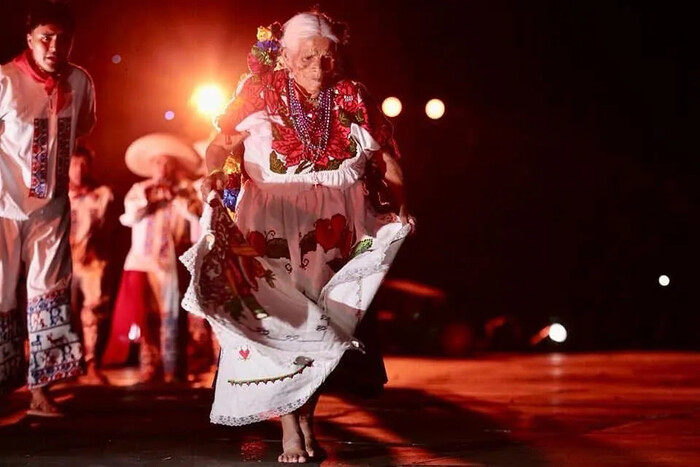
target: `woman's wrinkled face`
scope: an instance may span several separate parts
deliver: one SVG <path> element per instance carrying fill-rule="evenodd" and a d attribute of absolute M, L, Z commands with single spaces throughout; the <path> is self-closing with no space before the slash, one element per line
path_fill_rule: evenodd
<path fill-rule="evenodd" d="M 335 44 L 330 40 L 326 38 L 317 36 L 299 40 L 297 49 L 285 49 L 283 52 L 285 61 L 292 73 L 295 81 L 307 92 L 313 96 L 317 95 L 322 88 L 325 80 L 332 75 L 335 68 Z"/>

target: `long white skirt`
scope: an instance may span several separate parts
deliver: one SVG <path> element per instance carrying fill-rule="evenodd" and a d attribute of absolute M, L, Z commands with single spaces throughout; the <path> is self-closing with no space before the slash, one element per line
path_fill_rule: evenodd
<path fill-rule="evenodd" d="M 206 208 L 202 220 L 203 238 L 180 258 L 193 276 L 182 305 L 189 311 L 208 320 L 217 334 L 222 350 L 216 382 L 211 421 L 218 424 L 242 425 L 289 413 L 304 405 L 338 364 L 347 349 L 362 350 L 362 343 L 353 338 L 356 326 L 363 317 L 411 226 L 401 224 L 396 215 L 377 215 L 366 204 L 362 183 L 358 182 L 344 190 L 320 186 L 298 193 L 272 193 L 249 183 L 237 208 L 236 223 L 215 197 Z"/>

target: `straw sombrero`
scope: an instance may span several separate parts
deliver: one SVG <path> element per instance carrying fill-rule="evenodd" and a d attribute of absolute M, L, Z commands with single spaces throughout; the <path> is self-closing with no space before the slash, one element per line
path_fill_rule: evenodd
<path fill-rule="evenodd" d="M 152 177 L 152 161 L 155 157 L 162 156 L 169 156 L 178 163 L 191 176 L 195 176 L 199 172 L 202 161 L 195 149 L 185 141 L 175 135 L 166 133 L 152 133 L 141 137 L 136 140 L 127 148 L 125 156 L 125 161 L 128 168 L 137 175 L 144 177 Z"/>
<path fill-rule="evenodd" d="M 202 139 L 204 140 L 199 140 L 193 143 L 193 146 L 198 155 L 200 156 L 202 163 L 200 166 L 199 173 L 202 174 L 206 174 L 206 168 L 205 164 L 206 156 L 206 150 L 210 143 L 212 139 Z"/>
<path fill-rule="evenodd" d="M 206 150 L 209 145 L 211 141 L 210 139 L 202 139 L 204 140 L 199 140 L 193 143 L 193 146 L 195 150 L 202 160 L 205 160 L 206 154 Z"/>

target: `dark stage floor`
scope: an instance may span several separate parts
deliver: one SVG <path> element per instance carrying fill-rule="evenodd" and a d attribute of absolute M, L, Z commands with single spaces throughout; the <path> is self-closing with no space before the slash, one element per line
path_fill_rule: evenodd
<path fill-rule="evenodd" d="M 496 355 L 460 360 L 387 357 L 390 382 L 384 395 L 373 401 L 326 396 L 321 399 L 318 414 L 320 437 L 330 455 L 323 465 L 372 465 L 635 466 L 696 465 L 700 462 L 700 353 L 619 353 L 514 355 Z M 0 412 L 0 465 L 200 465 L 213 466 L 274 463 L 280 449 L 278 424 L 272 422 L 237 428 L 209 425 L 210 375 L 198 384 L 143 387 L 135 384 L 134 369 L 108 371 L 113 386 L 64 385 L 58 391 L 70 417 L 49 420 L 26 417 L 23 411 L 29 398 L 25 389 L 4 398 Z"/>

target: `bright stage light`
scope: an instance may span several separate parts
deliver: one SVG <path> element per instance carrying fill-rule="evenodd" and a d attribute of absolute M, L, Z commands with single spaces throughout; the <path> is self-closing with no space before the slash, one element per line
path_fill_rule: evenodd
<path fill-rule="evenodd" d="M 207 84 L 198 87 L 194 92 L 191 100 L 194 104 L 200 113 L 208 117 L 214 117 L 222 112 L 226 101 L 225 95 L 222 89 L 216 84 Z"/>
<path fill-rule="evenodd" d="M 394 97 L 388 97 L 383 101 L 382 106 L 382 110 L 385 115 L 389 117 L 396 117 L 401 113 L 402 109 L 402 103 L 398 98 Z"/>
<path fill-rule="evenodd" d="M 550 325 L 548 334 L 550 339 L 555 342 L 559 343 L 563 343 L 567 338 L 567 332 L 564 326 L 558 323 L 553 323 L 555 324 Z"/>
<path fill-rule="evenodd" d="M 133 323 L 130 327 L 129 331 L 128 332 L 128 339 L 131 341 L 137 341 L 141 336 L 141 331 L 139 326 L 135 323 Z"/>
<path fill-rule="evenodd" d="M 425 111 L 428 117 L 432 119 L 439 119 L 444 115 L 445 111 L 445 106 L 443 102 L 439 99 L 432 99 L 427 102 L 425 107 Z"/>
<path fill-rule="evenodd" d="M 664 286 L 668 286 L 670 283 L 670 279 L 669 277 L 665 275 L 661 275 L 658 280 L 660 285 L 666 287 Z"/>

